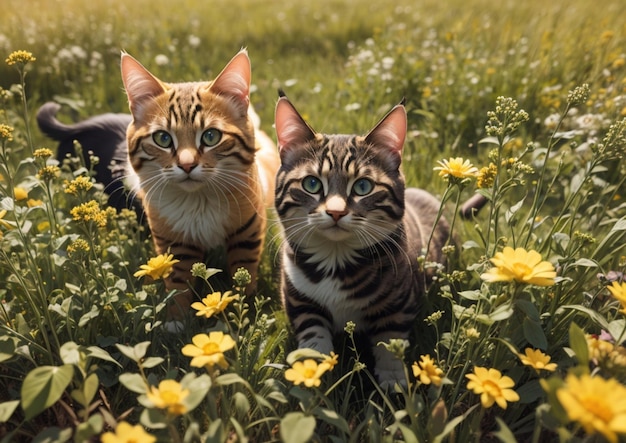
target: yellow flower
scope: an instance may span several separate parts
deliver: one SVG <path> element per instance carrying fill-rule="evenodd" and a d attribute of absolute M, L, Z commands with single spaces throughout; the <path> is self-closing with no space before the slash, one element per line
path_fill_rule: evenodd
<path fill-rule="evenodd" d="M 107 214 L 106 210 L 102 210 L 98 202 L 94 200 L 81 204 L 71 209 L 70 212 L 74 221 L 95 222 L 98 227 L 105 227 L 107 223 Z"/>
<path fill-rule="evenodd" d="M 228 291 L 223 294 L 220 292 L 216 292 L 209 294 L 199 302 L 195 302 L 191 304 L 192 308 L 197 310 L 196 316 L 202 316 L 209 318 L 218 313 L 222 312 L 229 305 L 231 301 L 238 299 L 239 295 L 232 295 L 232 291 Z"/>
<path fill-rule="evenodd" d="M 619 311 L 626 314 L 626 282 L 619 283 L 615 280 L 610 287 L 609 285 L 607 288 L 614 298 L 618 300 L 623 308 Z"/>
<path fill-rule="evenodd" d="M 589 357 L 593 360 L 597 362 L 602 360 L 614 351 L 614 345 L 610 342 L 589 334 L 586 334 L 586 338 L 589 352 Z"/>
<path fill-rule="evenodd" d="M 35 61 L 36 59 L 31 52 L 22 50 L 18 50 L 11 53 L 5 60 L 6 64 L 10 66 L 17 64 L 25 64 L 29 62 Z"/>
<path fill-rule="evenodd" d="M 540 350 L 535 350 L 531 348 L 525 348 L 525 354 L 518 354 L 519 357 L 522 363 L 533 368 L 538 372 L 542 369 L 551 372 L 555 371 L 557 367 L 557 363 L 550 363 L 551 357 L 545 354 Z"/>
<path fill-rule="evenodd" d="M 45 148 L 39 148 L 34 151 L 33 156 L 33 157 L 38 158 L 46 159 L 53 156 L 53 152 L 51 149 Z"/>
<path fill-rule="evenodd" d="M 54 165 L 47 165 L 43 167 L 38 171 L 38 176 L 43 180 L 47 181 L 48 180 L 52 180 L 55 178 L 60 176 L 61 172 L 60 168 L 58 166 Z"/>
<path fill-rule="evenodd" d="M 324 359 L 320 364 L 320 365 L 324 365 L 328 366 L 328 371 L 332 371 L 334 367 L 338 364 L 338 354 L 335 354 L 337 353 L 330 351 L 330 355 L 326 355 Z"/>
<path fill-rule="evenodd" d="M 489 165 L 482 168 L 480 170 L 477 174 L 477 187 L 482 189 L 486 188 L 490 188 L 493 184 L 498 171 L 497 167 L 494 163 L 490 163 Z"/>
<path fill-rule="evenodd" d="M 514 280 L 521 283 L 531 284 L 541 286 L 549 286 L 554 285 L 556 274 L 554 266 L 549 261 L 542 261 L 541 255 L 537 252 L 533 250 L 527 251 L 523 248 L 518 248 L 514 249 L 507 246 L 502 251 L 497 253 L 489 260 L 496 266 L 481 275 L 481 278 L 487 282 L 510 281 Z"/>
<path fill-rule="evenodd" d="M 431 383 L 436 386 L 440 386 L 442 382 L 443 370 L 437 366 L 436 362 L 428 355 L 420 355 L 420 362 L 414 362 L 412 366 L 413 373 L 416 378 L 419 376 L 420 382 L 427 385 Z"/>
<path fill-rule="evenodd" d="M 326 364 L 318 364 L 316 360 L 312 359 L 306 359 L 303 361 L 297 361 L 293 363 L 292 367 L 285 371 L 285 378 L 295 384 L 293 385 L 298 385 L 302 383 L 307 387 L 318 387 L 322 383 L 320 378 L 330 367 Z"/>
<path fill-rule="evenodd" d="M 187 408 L 183 403 L 184 399 L 189 395 L 189 389 L 183 389 L 180 383 L 174 380 L 164 380 L 159 383 L 158 388 L 152 385 L 146 394 L 147 398 L 153 403 L 155 407 L 162 409 L 167 409 L 167 412 L 172 415 L 181 415 L 187 412 Z"/>
<path fill-rule="evenodd" d="M 448 160 L 438 161 L 439 166 L 434 168 L 434 170 L 438 170 L 440 177 L 448 178 L 453 177 L 463 179 L 476 177 L 479 170 L 468 161 L 460 157 L 456 158 L 451 158 Z"/>
<path fill-rule="evenodd" d="M 144 431 L 141 425 L 137 425 L 133 426 L 128 423 L 123 421 L 118 424 L 116 428 L 115 433 L 111 432 L 107 432 L 102 435 L 101 440 L 102 443 L 151 443 L 156 442 L 156 437 Z"/>
<path fill-rule="evenodd" d="M 584 375 L 579 378 L 571 374 L 566 377 L 565 386 L 556 392 L 557 398 L 565 410 L 569 419 L 580 423 L 588 435 L 597 432 L 603 435 L 609 442 L 614 443 L 618 442 L 618 434 L 626 434 L 626 387 L 614 379 L 606 380 L 598 376 L 592 377 L 588 375 Z"/>
<path fill-rule="evenodd" d="M 510 377 L 501 375 L 501 372 L 493 368 L 475 367 L 473 374 L 467 374 L 466 377 L 470 380 L 467 385 L 467 389 L 472 390 L 473 393 L 481 396 L 481 403 L 484 408 L 490 408 L 495 402 L 504 410 L 507 406 L 507 402 L 514 402 L 520 399 L 519 395 L 512 389 L 514 382 Z"/>
<path fill-rule="evenodd" d="M 5 215 L 7 214 L 7 210 L 0 210 L 0 226 L 1 226 L 7 229 L 13 229 L 14 226 L 7 221 L 4 220 Z"/>
<path fill-rule="evenodd" d="M 12 136 L 14 129 L 13 127 L 5 124 L 0 124 L 0 138 L 5 140 L 7 141 L 11 141 L 13 140 L 13 136 Z"/>
<path fill-rule="evenodd" d="M 93 187 L 93 183 L 89 177 L 83 176 L 79 176 L 71 181 L 66 180 L 64 184 L 65 186 L 65 193 L 74 195 L 78 195 L 79 191 L 88 191 Z"/>
<path fill-rule="evenodd" d="M 184 356 L 192 357 L 191 366 L 212 368 L 213 366 L 217 365 L 224 369 L 228 368 L 228 363 L 225 358 L 224 353 L 234 347 L 236 343 L 230 335 L 224 335 L 224 333 L 219 331 L 214 331 L 209 334 L 197 334 L 192 339 L 193 344 L 186 345 L 181 349 Z"/>
<path fill-rule="evenodd" d="M 29 208 L 40 206 L 44 205 L 43 204 L 43 201 L 38 199 L 34 199 L 30 198 L 32 199 L 28 199 L 26 203 Z"/>
<path fill-rule="evenodd" d="M 139 271 L 135 272 L 134 277 L 139 277 L 148 276 L 154 280 L 157 280 L 161 278 L 167 278 L 171 273 L 174 264 L 179 262 L 181 260 L 174 259 L 172 254 L 165 253 L 149 259 L 147 264 L 141 265 Z"/>
<path fill-rule="evenodd" d="M 15 187 L 13 191 L 14 193 L 14 199 L 17 201 L 26 200 L 28 197 L 28 191 L 25 189 L 21 187 Z"/>

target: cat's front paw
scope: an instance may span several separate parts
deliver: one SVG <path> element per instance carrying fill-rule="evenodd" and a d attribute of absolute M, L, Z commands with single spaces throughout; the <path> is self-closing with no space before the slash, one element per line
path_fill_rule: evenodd
<path fill-rule="evenodd" d="M 386 391 L 393 391 L 397 383 L 399 385 L 406 390 L 407 386 L 407 382 L 404 370 L 402 363 L 398 361 L 399 364 L 385 368 L 376 369 L 375 372 L 377 380 L 381 388 Z"/>

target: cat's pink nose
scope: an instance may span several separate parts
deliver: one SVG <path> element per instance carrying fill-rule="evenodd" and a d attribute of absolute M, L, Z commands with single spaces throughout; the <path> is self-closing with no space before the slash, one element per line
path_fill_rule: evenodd
<path fill-rule="evenodd" d="M 179 164 L 178 166 L 182 169 L 187 173 L 189 174 L 197 165 L 197 163 L 191 163 L 187 164 Z"/>
<path fill-rule="evenodd" d="M 348 210 L 333 210 L 327 209 L 326 212 L 328 215 L 332 217 L 335 222 L 337 222 L 343 217 L 348 214 Z"/>

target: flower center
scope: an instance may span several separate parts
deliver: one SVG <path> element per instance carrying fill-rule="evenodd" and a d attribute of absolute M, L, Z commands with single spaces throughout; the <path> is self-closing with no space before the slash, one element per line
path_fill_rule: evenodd
<path fill-rule="evenodd" d="M 214 354 L 219 353 L 221 352 L 218 344 L 214 342 L 208 342 L 210 343 L 205 344 L 202 349 L 204 354 L 206 355 L 210 355 Z"/>
<path fill-rule="evenodd" d="M 581 402 L 585 408 L 585 409 L 605 423 L 609 423 L 613 417 L 613 412 L 612 410 L 603 399 L 596 396 L 588 396 L 581 398 Z"/>
<path fill-rule="evenodd" d="M 513 263 L 512 269 L 516 276 L 516 277 L 520 278 L 524 278 L 530 276 L 532 272 L 532 269 L 524 263 L 518 262 L 517 263 Z"/>
<path fill-rule="evenodd" d="M 495 397 L 499 397 L 501 394 L 501 390 L 499 385 L 491 380 L 487 380 L 483 381 L 483 387 L 486 393 L 487 392 L 490 396 Z"/>
<path fill-rule="evenodd" d="M 175 392 L 171 391 L 164 391 L 166 392 L 161 392 L 160 398 L 167 404 L 175 404 L 179 402 L 180 401 L 179 394 Z"/>
<path fill-rule="evenodd" d="M 305 368 L 303 374 L 305 378 L 314 378 L 316 373 L 316 369 L 314 368 Z"/>

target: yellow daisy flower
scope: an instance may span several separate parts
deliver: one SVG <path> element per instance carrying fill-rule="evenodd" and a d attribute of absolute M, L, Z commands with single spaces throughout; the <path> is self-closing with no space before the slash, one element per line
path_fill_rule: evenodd
<path fill-rule="evenodd" d="M 626 282 L 621 282 L 614 281 L 611 285 L 607 287 L 607 288 L 614 298 L 619 301 L 622 307 L 620 312 L 626 314 Z"/>
<path fill-rule="evenodd" d="M 321 365 L 327 365 L 328 367 L 328 371 L 332 371 L 334 367 L 338 364 L 338 354 L 335 354 L 337 353 L 330 351 L 330 355 L 326 355 L 324 359 L 320 364 Z"/>
<path fill-rule="evenodd" d="M 444 373 L 442 369 L 438 367 L 435 361 L 428 355 L 420 355 L 420 362 L 414 362 L 412 366 L 413 373 L 416 378 L 419 378 L 421 383 L 427 385 L 431 383 L 436 386 L 440 386 L 442 382 Z"/>
<path fill-rule="evenodd" d="M 470 380 L 467 385 L 467 389 L 471 390 L 475 394 L 480 395 L 481 403 L 484 408 L 490 408 L 495 402 L 504 410 L 507 406 L 507 402 L 512 402 L 519 401 L 520 397 L 512 388 L 515 382 L 508 376 L 502 376 L 501 372 L 493 368 L 475 367 L 473 374 L 467 374 L 466 377 Z"/>
<path fill-rule="evenodd" d="M 174 264 L 179 262 L 181 260 L 173 259 L 173 254 L 164 253 L 149 259 L 147 264 L 141 265 L 139 271 L 135 272 L 134 277 L 140 277 L 147 276 L 155 280 L 166 278 L 171 274 Z"/>
<path fill-rule="evenodd" d="M 187 408 L 182 401 L 189 395 L 189 389 L 183 389 L 180 383 L 174 380 L 164 380 L 159 383 L 158 387 L 151 386 L 149 391 L 146 394 L 147 398 L 159 409 L 166 409 L 169 414 L 174 415 L 181 415 L 187 412 Z"/>
<path fill-rule="evenodd" d="M 232 295 L 232 291 L 228 291 L 223 294 L 220 292 L 216 292 L 209 294 L 199 302 L 195 302 L 191 304 L 192 308 L 197 310 L 196 316 L 202 316 L 209 318 L 218 313 L 222 312 L 229 305 L 231 301 L 238 299 L 239 295 Z"/>
<path fill-rule="evenodd" d="M 502 252 L 498 252 L 489 260 L 496 266 L 481 275 L 481 278 L 487 282 L 510 281 L 514 280 L 518 282 L 523 283 L 541 286 L 549 286 L 554 285 L 555 281 L 556 273 L 554 266 L 548 261 L 542 261 L 541 255 L 536 251 L 532 250 L 528 251 L 521 247 L 514 249 L 507 246 Z"/>
<path fill-rule="evenodd" d="M 617 443 L 619 434 L 626 434 L 626 387 L 614 379 L 606 380 L 600 377 L 584 375 L 579 378 L 571 374 L 565 378 L 565 386 L 556 392 L 557 398 L 565 410 L 569 419 L 580 423 L 587 434 L 600 433 L 611 443 Z"/>
<path fill-rule="evenodd" d="M 28 197 L 28 191 L 25 189 L 21 187 L 16 187 L 13 189 L 14 195 L 14 199 L 17 201 L 26 200 Z"/>
<path fill-rule="evenodd" d="M 204 367 L 211 368 L 216 365 L 224 369 L 228 368 L 228 363 L 225 358 L 224 353 L 234 347 L 236 343 L 230 335 L 226 335 L 222 332 L 218 331 L 214 331 L 209 334 L 197 334 L 192 339 L 193 344 L 186 345 L 181 349 L 184 356 L 192 357 L 191 366 L 198 367 Z"/>
<path fill-rule="evenodd" d="M 298 385 L 302 383 L 307 387 L 318 387 L 322 383 L 320 378 L 329 368 L 329 364 L 319 364 L 315 359 L 306 359 L 303 361 L 297 361 L 293 363 L 292 367 L 285 371 L 285 378 L 295 384 L 293 385 Z"/>
<path fill-rule="evenodd" d="M 152 435 L 146 432 L 141 425 L 137 425 L 133 426 L 123 420 L 117 426 L 115 432 L 107 432 L 102 435 L 101 440 L 102 443 L 154 443 L 157 439 Z"/>
<path fill-rule="evenodd" d="M 437 162 L 440 166 L 434 168 L 435 171 L 439 171 L 439 176 L 446 178 L 454 177 L 459 179 L 472 178 L 476 177 L 478 173 L 478 169 L 471 164 L 469 160 L 464 159 L 460 157 L 447 159 Z"/>
<path fill-rule="evenodd" d="M 520 359 L 523 364 L 531 367 L 538 372 L 543 369 L 544 370 L 552 372 L 556 370 L 558 364 L 554 363 L 550 363 L 551 357 L 545 354 L 539 349 L 526 348 L 524 354 L 518 354 Z"/>

